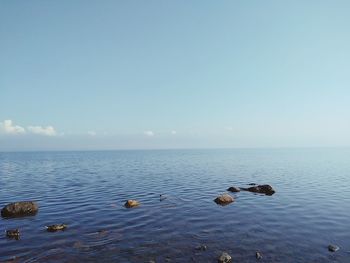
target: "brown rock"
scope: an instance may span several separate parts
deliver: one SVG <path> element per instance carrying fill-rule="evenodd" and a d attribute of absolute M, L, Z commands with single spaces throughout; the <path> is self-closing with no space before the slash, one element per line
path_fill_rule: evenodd
<path fill-rule="evenodd" d="M 38 206 L 35 202 L 29 201 L 25 201 L 21 202 L 17 202 L 11 203 L 5 206 L 1 211 L 1 216 L 10 218 L 13 217 L 32 216 L 36 214 L 38 211 Z"/>
<path fill-rule="evenodd" d="M 6 236 L 9 238 L 13 238 L 17 240 L 19 240 L 20 236 L 20 234 L 19 229 L 13 229 L 9 230 L 6 230 Z"/>
<path fill-rule="evenodd" d="M 125 204 L 123 205 L 127 208 L 131 208 L 139 206 L 140 204 L 138 201 L 134 200 L 127 200 Z"/>
<path fill-rule="evenodd" d="M 228 194 L 224 194 L 219 196 L 213 201 L 220 205 L 227 205 L 233 202 L 234 202 L 234 198 L 230 195 Z"/>
<path fill-rule="evenodd" d="M 264 194 L 266 195 L 270 195 L 270 196 L 274 194 L 275 192 L 275 190 L 269 185 L 259 185 L 255 186 L 247 188 L 240 188 L 243 190 L 251 192 Z"/>
<path fill-rule="evenodd" d="M 46 226 L 47 231 L 50 232 L 54 232 L 64 230 L 68 227 L 67 226 L 66 224 L 56 224 L 52 225 Z"/>

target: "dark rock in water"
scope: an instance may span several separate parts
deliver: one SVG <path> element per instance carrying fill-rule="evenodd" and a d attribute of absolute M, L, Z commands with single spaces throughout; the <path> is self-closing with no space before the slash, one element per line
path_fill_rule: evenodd
<path fill-rule="evenodd" d="M 251 192 L 264 194 L 267 195 L 272 195 L 276 192 L 275 191 L 270 185 L 259 185 L 255 186 L 247 188 L 240 188 L 243 190 Z"/>
<path fill-rule="evenodd" d="M 339 246 L 331 244 L 328 246 L 328 250 L 331 252 L 335 252 L 339 250 L 340 249 Z"/>
<path fill-rule="evenodd" d="M 234 192 L 240 192 L 240 188 L 233 186 L 231 188 L 230 186 L 227 190 L 227 191 Z"/>
<path fill-rule="evenodd" d="M 223 205 L 227 205 L 233 202 L 234 202 L 234 198 L 230 195 L 228 194 L 224 194 L 219 196 L 213 201 L 220 205 L 225 206 Z"/>
<path fill-rule="evenodd" d="M 47 231 L 52 232 L 61 231 L 59 230 L 64 230 L 68 227 L 67 226 L 66 224 L 53 224 L 55 225 L 46 226 L 47 230 Z"/>
<path fill-rule="evenodd" d="M 38 211 L 38 206 L 35 202 L 29 201 L 25 201 L 21 202 L 17 202 L 11 203 L 5 206 L 1 211 L 1 216 L 9 218 L 14 217 L 32 216 L 35 215 Z"/>
<path fill-rule="evenodd" d="M 260 260 L 261 258 L 262 260 L 262 254 L 260 252 L 256 251 L 256 259 Z"/>
<path fill-rule="evenodd" d="M 206 251 L 207 250 L 207 246 L 202 244 L 198 246 L 195 248 L 197 251 Z"/>
<path fill-rule="evenodd" d="M 12 229 L 10 230 L 6 230 L 6 236 L 9 238 L 13 238 L 17 240 L 19 240 L 20 234 L 19 229 Z"/>
<path fill-rule="evenodd" d="M 127 208 L 131 208 L 139 206 L 140 204 L 138 201 L 134 200 L 127 200 L 125 204 L 123 205 Z"/>
<path fill-rule="evenodd" d="M 225 252 L 224 251 L 218 259 L 218 263 L 231 263 L 232 261 L 232 257 L 227 253 Z"/>
<path fill-rule="evenodd" d="M 248 185 L 254 186 L 258 184 L 255 183 L 249 183 Z"/>

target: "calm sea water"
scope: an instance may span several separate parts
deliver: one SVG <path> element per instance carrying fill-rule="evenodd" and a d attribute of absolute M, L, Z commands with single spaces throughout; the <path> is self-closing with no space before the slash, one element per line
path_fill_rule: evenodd
<path fill-rule="evenodd" d="M 289 149 L 285 150 L 186 150 L 138 151 L 70 152 L 0 153 L 0 206 L 18 200 L 36 200 L 40 207 L 37 216 L 17 219 L 0 219 L 0 232 L 4 233 L 5 229 L 20 228 L 22 235 L 19 241 L 7 239 L 3 233 L 0 237 L 0 262 L 15 258 L 20 262 L 145 262 L 152 260 L 159 262 L 216 262 L 222 250 L 231 254 L 235 262 L 256 262 L 255 251 L 261 251 L 264 258 L 258 262 L 350 262 L 350 149 Z M 244 192 L 234 194 L 237 201 L 223 208 L 212 201 L 219 193 L 225 193 L 229 186 L 244 186 L 249 183 L 271 184 L 277 192 L 273 197 Z M 63 223 L 70 225 L 66 231 L 53 233 L 46 232 L 44 225 Z M 128 210 L 122 206 L 127 199 L 138 199 L 142 206 Z M 336 253 L 328 252 L 327 247 L 331 242 L 342 248 Z M 207 251 L 198 251 L 194 248 L 202 244 L 207 246 Z M 168 198 L 160 202 L 159 194 L 164 194 Z"/>

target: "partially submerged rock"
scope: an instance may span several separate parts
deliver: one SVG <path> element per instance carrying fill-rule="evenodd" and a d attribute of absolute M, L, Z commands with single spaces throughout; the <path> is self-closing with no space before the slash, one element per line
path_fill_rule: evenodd
<path fill-rule="evenodd" d="M 232 186 L 228 188 L 227 191 L 234 192 L 240 192 L 240 188 L 238 187 Z"/>
<path fill-rule="evenodd" d="M 9 218 L 14 217 L 32 216 L 36 214 L 38 211 L 38 206 L 35 202 L 29 201 L 23 201 L 21 202 L 16 202 L 8 204 L 1 210 L 1 216 Z"/>
<path fill-rule="evenodd" d="M 262 260 L 262 254 L 260 252 L 256 251 L 256 259 L 260 260 L 261 258 Z"/>
<path fill-rule="evenodd" d="M 139 206 L 140 204 L 138 201 L 134 200 L 127 200 L 125 204 L 123 205 L 127 208 L 131 208 Z"/>
<path fill-rule="evenodd" d="M 331 244 L 328 246 L 328 250 L 331 252 L 335 252 L 339 250 L 340 249 L 339 246 Z"/>
<path fill-rule="evenodd" d="M 195 250 L 200 251 L 206 251 L 207 250 L 207 246 L 203 244 L 200 245 L 195 248 Z"/>
<path fill-rule="evenodd" d="M 17 240 L 19 240 L 20 234 L 19 229 L 9 229 L 11 230 L 6 230 L 6 236 L 9 238 L 13 238 Z"/>
<path fill-rule="evenodd" d="M 251 192 L 264 194 L 266 195 L 270 195 L 270 196 L 274 194 L 275 192 L 275 190 L 271 187 L 273 186 L 267 185 L 256 185 L 258 186 L 254 186 L 247 188 L 240 188 L 243 190 Z"/>
<path fill-rule="evenodd" d="M 231 263 L 232 261 L 232 257 L 227 253 L 225 252 L 224 251 L 218 259 L 218 263 Z"/>
<path fill-rule="evenodd" d="M 61 231 L 66 229 L 67 227 L 67 225 L 65 224 L 53 224 L 55 225 L 46 226 L 47 231 L 52 232 Z"/>
<path fill-rule="evenodd" d="M 234 198 L 231 195 L 227 194 L 223 194 L 219 196 L 215 199 L 214 198 L 214 202 L 218 204 L 224 206 L 222 205 L 227 205 L 233 202 L 234 202 Z"/>

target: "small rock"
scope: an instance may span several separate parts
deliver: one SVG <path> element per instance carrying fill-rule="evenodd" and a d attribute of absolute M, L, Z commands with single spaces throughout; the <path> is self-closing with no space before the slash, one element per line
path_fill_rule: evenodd
<path fill-rule="evenodd" d="M 249 183 L 248 185 L 254 186 L 258 184 L 255 183 Z"/>
<path fill-rule="evenodd" d="M 261 258 L 262 260 L 262 254 L 260 252 L 256 251 L 256 259 L 260 260 Z"/>
<path fill-rule="evenodd" d="M 9 218 L 14 217 L 30 216 L 35 215 L 38 211 L 38 206 L 35 202 L 29 201 L 23 201 L 21 202 L 16 202 L 8 204 L 1 210 L 1 216 Z"/>
<path fill-rule="evenodd" d="M 225 252 L 224 251 L 218 259 L 218 263 L 228 263 L 232 262 L 232 257 L 227 253 Z"/>
<path fill-rule="evenodd" d="M 13 238 L 17 240 L 19 240 L 20 234 L 19 229 L 12 229 L 10 230 L 6 230 L 6 236 L 9 238 Z"/>
<path fill-rule="evenodd" d="M 195 249 L 199 251 L 206 251 L 207 250 L 207 246 L 203 244 L 200 245 L 195 248 Z"/>
<path fill-rule="evenodd" d="M 339 246 L 331 244 L 328 246 L 328 250 L 331 252 L 335 252 L 339 250 L 340 249 Z"/>
<path fill-rule="evenodd" d="M 228 188 L 227 191 L 234 192 L 240 192 L 240 188 L 233 186 L 232 186 Z"/>
<path fill-rule="evenodd" d="M 220 205 L 225 206 L 223 205 L 227 205 L 233 202 L 234 202 L 234 198 L 230 195 L 228 194 L 224 194 L 219 196 L 213 201 Z"/>
<path fill-rule="evenodd" d="M 47 231 L 52 232 L 54 232 L 64 230 L 68 227 L 67 226 L 66 224 L 53 224 L 55 225 L 46 226 Z"/>
<path fill-rule="evenodd" d="M 138 201 L 134 200 L 127 200 L 125 204 L 123 205 L 127 208 L 131 208 L 139 206 L 140 204 Z"/>
<path fill-rule="evenodd" d="M 264 194 L 267 195 L 272 195 L 276 192 L 275 191 L 270 185 L 256 185 L 258 186 L 254 186 L 247 188 L 240 188 L 243 190 L 251 192 Z"/>

